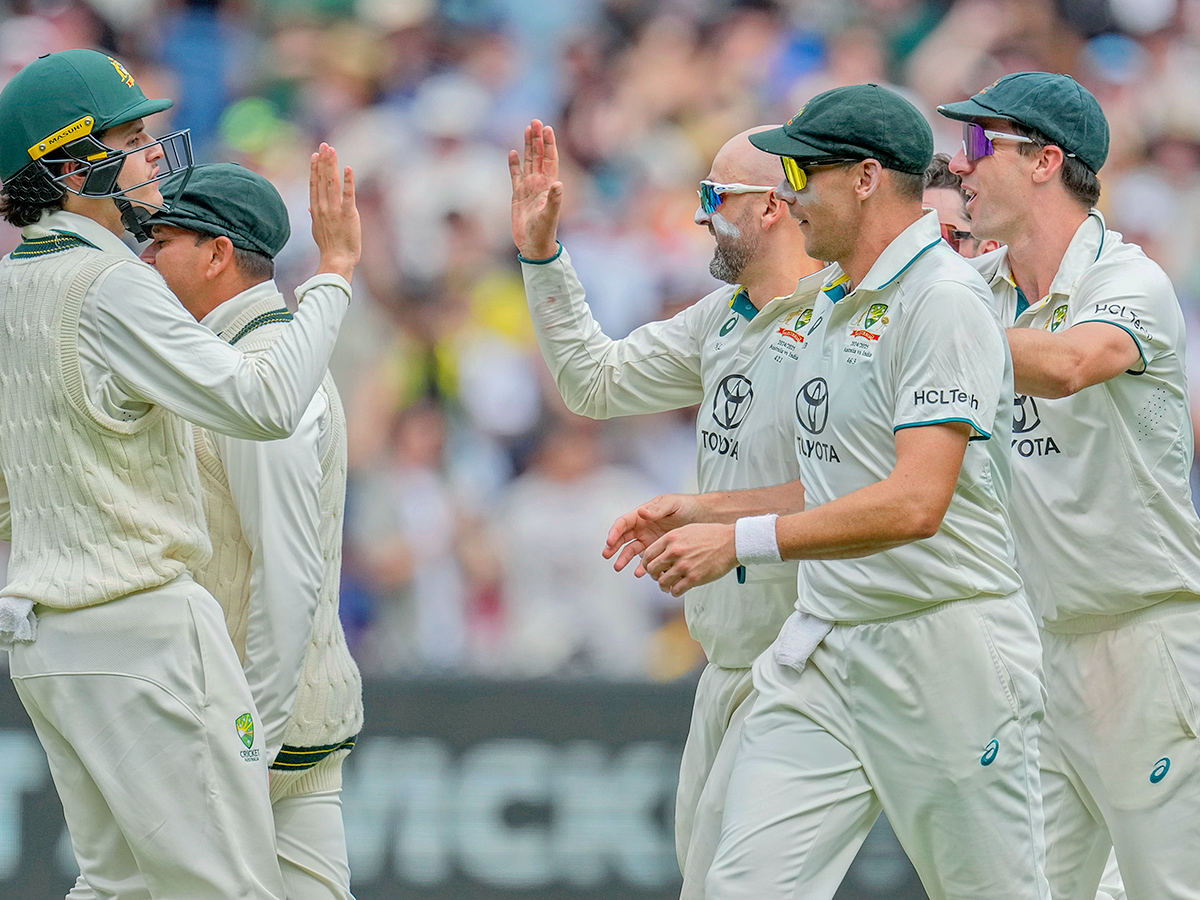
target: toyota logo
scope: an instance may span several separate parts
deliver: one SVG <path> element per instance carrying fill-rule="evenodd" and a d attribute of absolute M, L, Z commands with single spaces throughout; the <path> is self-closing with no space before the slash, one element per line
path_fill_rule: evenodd
<path fill-rule="evenodd" d="M 719 384 L 713 403 L 712 416 L 716 423 L 724 429 L 732 429 L 740 425 L 745 417 L 753 397 L 752 381 L 740 374 L 733 374 L 724 378 Z"/>
<path fill-rule="evenodd" d="M 820 434 L 826 426 L 828 415 L 829 390 L 827 381 L 821 377 L 816 377 L 804 384 L 797 393 L 795 403 L 797 417 L 800 425 L 808 432 L 815 435 Z"/>
<path fill-rule="evenodd" d="M 1040 423 L 1040 416 L 1034 399 L 1027 395 L 1017 395 L 1014 399 L 1014 412 L 1012 430 L 1014 434 L 1023 434 L 1034 430 Z"/>

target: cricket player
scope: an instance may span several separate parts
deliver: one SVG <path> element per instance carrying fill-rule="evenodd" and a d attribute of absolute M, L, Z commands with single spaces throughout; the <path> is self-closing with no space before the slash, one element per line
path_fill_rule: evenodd
<path fill-rule="evenodd" d="M 993 240 L 983 240 L 970 233 L 970 217 L 965 210 L 969 195 L 962 189 L 960 176 L 949 168 L 950 156 L 938 152 L 925 174 L 924 206 L 938 211 L 943 238 L 964 257 L 972 259 L 999 248 L 1000 242 Z M 1125 900 L 1126 895 L 1114 853 L 1110 852 L 1096 895 L 1096 900 Z"/>
<path fill-rule="evenodd" d="M 885 812 L 932 900 L 978 900 L 989 896 L 1045 900 L 1044 831 L 1037 765 L 1037 737 L 1043 710 L 1037 629 L 1016 572 L 1007 514 L 1011 375 L 1002 334 L 987 306 L 987 286 L 941 238 L 936 212 L 921 212 L 923 174 L 932 157 L 932 133 L 921 113 L 899 96 L 877 85 L 854 85 L 816 95 L 783 127 L 750 136 L 751 143 L 781 157 L 786 180 L 776 191 L 800 223 L 810 254 L 834 260 L 799 351 L 795 389 L 784 401 L 794 414 L 805 511 L 777 517 L 774 488 L 659 499 L 617 521 L 608 541 L 623 566 L 635 555 L 663 588 L 677 595 L 735 568 L 801 558 L 798 609 L 753 667 L 758 699 L 744 724 L 728 790 L 721 840 L 705 888 L 709 900 L 831 899 L 880 810 Z M 656 531 L 683 519 L 717 524 L 685 524 L 648 543 Z"/>
<path fill-rule="evenodd" d="M 267 442 L 245 441 L 202 428 L 195 429 L 196 449 L 213 556 L 194 576 L 220 603 L 257 707 L 270 774 L 278 853 L 287 900 L 352 900 L 341 804 L 341 768 L 363 723 L 361 677 L 347 646 L 338 615 L 346 467 L 345 419 L 337 389 L 328 373 L 290 438 Z M 274 258 L 290 238 L 287 209 L 277 190 L 262 176 L 234 164 L 198 166 L 168 211 L 155 212 L 149 222 L 153 237 L 141 258 L 155 267 L 189 313 L 245 355 L 259 356 L 279 340 L 293 318 L 272 279 Z"/>
<path fill-rule="evenodd" d="M 255 439 L 285 438 L 297 427 L 322 380 L 348 300 L 361 240 L 351 174 L 343 179 L 332 149 L 324 145 L 312 161 L 311 209 L 321 258 L 318 273 L 297 291 L 303 302 L 294 322 L 266 355 L 252 360 L 199 324 L 121 239 L 127 227 L 142 230 L 147 209 L 164 207 L 158 181 L 191 165 L 186 132 L 156 141 L 145 130 L 142 118 L 171 106 L 168 100 L 148 100 L 123 64 L 94 50 L 71 50 L 42 57 L 21 70 L 0 93 L 0 213 L 23 229 L 23 243 L 0 263 L 0 490 L 9 497 L 12 550 L 8 583 L 0 594 L 12 679 L 45 749 L 83 877 L 97 896 L 129 898 L 282 898 L 283 884 L 276 856 L 263 743 L 251 694 L 216 600 L 190 577 L 210 556 L 190 420 L 217 431 Z"/>
<path fill-rule="evenodd" d="M 1109 140 L 1107 120 L 1094 96 L 1069 76 L 1025 71 L 1004 77 L 968 100 L 939 107 L 941 114 L 963 121 L 964 147 L 950 163 L 968 191 L 973 233 L 1007 246 L 975 261 L 990 284 L 996 309 L 1008 327 L 1017 390 L 1012 439 L 1014 479 L 1012 510 L 1020 567 L 1031 599 L 1043 617 L 1044 662 L 1048 701 L 1043 737 L 1042 776 L 1047 825 L 1047 873 L 1055 900 L 1092 897 L 1111 845 L 1130 897 L 1200 898 L 1200 747 L 1196 738 L 1200 672 L 1200 524 L 1190 500 L 1188 477 L 1194 449 L 1184 366 L 1184 320 L 1168 276 L 1136 246 L 1124 243 L 1095 209 Z"/>
<path fill-rule="evenodd" d="M 721 147 L 702 186 L 695 221 L 712 233 L 715 243 L 711 274 L 728 283 L 669 320 L 649 323 L 620 341 L 607 338 L 593 318 L 567 252 L 555 239 L 563 193 L 553 130 L 536 120 L 526 129 L 524 158 L 510 154 L 513 189 L 513 234 L 520 253 L 530 309 L 542 353 L 570 410 L 596 419 L 701 405 L 697 420 L 698 482 L 707 491 L 792 482 L 797 510 L 803 496 L 792 446 L 792 413 L 779 399 L 789 395 L 793 371 L 822 278 L 811 274 L 821 267 L 804 253 L 803 236 L 774 192 L 779 162 L 739 134 Z M 742 720 L 754 701 L 749 665 L 773 640 L 796 601 L 796 564 L 788 562 L 748 571 L 744 584 L 733 574 L 685 596 L 685 611 L 691 632 L 710 660 L 700 679 L 681 769 L 676 811 L 677 851 L 684 880 L 683 897 L 701 900 L 705 875 L 716 848 L 729 770 Z"/>

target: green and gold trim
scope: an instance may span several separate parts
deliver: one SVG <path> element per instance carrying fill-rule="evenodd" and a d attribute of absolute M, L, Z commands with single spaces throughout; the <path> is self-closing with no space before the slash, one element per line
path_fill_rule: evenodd
<path fill-rule="evenodd" d="M 56 232 L 46 236 L 26 239 L 10 254 L 13 259 L 23 259 L 40 257 L 59 252 L 84 247 L 96 249 L 94 245 L 82 238 L 72 234 Z"/>
<path fill-rule="evenodd" d="M 232 346 L 258 328 L 270 324 L 291 322 L 295 316 L 288 310 L 284 308 L 267 312 L 256 317 L 249 322 L 233 337 L 228 341 Z"/>
<path fill-rule="evenodd" d="M 283 746 L 270 768 L 288 771 L 303 771 L 313 767 L 332 754 L 343 750 L 348 751 L 354 747 L 358 739 L 357 735 L 341 742 L 325 746 L 311 747 L 291 747 L 287 745 Z"/>

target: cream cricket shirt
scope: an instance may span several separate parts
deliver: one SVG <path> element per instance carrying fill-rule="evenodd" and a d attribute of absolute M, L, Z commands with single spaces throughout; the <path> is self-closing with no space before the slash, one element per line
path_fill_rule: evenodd
<path fill-rule="evenodd" d="M 226 548 L 240 536 L 250 550 L 249 598 L 233 595 L 216 584 L 212 592 L 222 604 L 228 623 L 231 611 L 245 616 L 244 630 L 235 641 L 261 721 L 268 763 L 275 761 L 294 708 L 304 657 L 311 640 L 313 617 L 322 582 L 324 553 L 319 539 L 321 460 L 331 438 L 330 405 L 323 386 L 316 392 L 295 432 L 289 438 L 264 442 L 240 440 L 209 431 L 203 437 L 222 465 L 237 512 L 240 535 L 214 534 L 214 549 Z M 273 281 L 262 282 L 219 305 L 200 321 L 219 336 L 258 306 L 286 313 L 286 306 Z M 196 579 L 206 585 L 208 573 L 202 570 Z M 247 324 L 267 319 L 262 315 Z M 210 531 L 218 524 L 209 520 Z"/>
<path fill-rule="evenodd" d="M 1103 218 L 1094 210 L 1074 235 L 1046 297 L 1028 305 L 1013 283 L 1005 247 L 974 262 L 992 287 L 997 312 L 1006 324 L 1058 332 L 1084 322 L 1107 322 L 1128 332 L 1138 345 L 1142 360 L 1135 369 L 1061 399 L 1016 397 L 1012 436 L 1013 486 L 1011 513 L 1017 530 L 1019 566 L 1035 608 L 1050 624 L 1092 615 L 1108 616 L 1138 610 L 1182 592 L 1200 593 L 1200 524 L 1191 502 L 1189 475 L 1193 453 L 1193 435 L 1184 365 L 1184 320 L 1169 277 L 1136 246 L 1124 243 L 1120 234 L 1106 230 Z"/>
<path fill-rule="evenodd" d="M 301 305 L 293 328 L 268 360 L 250 360 L 196 321 L 167 288 L 157 271 L 139 261 L 118 237 L 93 220 L 64 210 L 42 216 L 40 227 L 80 237 L 104 252 L 128 255 L 134 264 L 117 267 L 95 284 L 84 299 L 80 314 L 78 353 L 87 395 L 101 410 L 118 421 L 133 421 L 160 404 L 191 423 L 224 433 L 257 440 L 281 438 L 293 430 L 322 380 L 350 295 L 350 286 L 340 275 L 316 275 L 295 290 Z"/>
<path fill-rule="evenodd" d="M 882 253 L 859 286 L 846 294 L 847 277 L 835 266 L 816 304 L 801 347 L 793 407 L 795 439 L 808 509 L 885 479 L 896 464 L 895 433 L 904 428 L 951 422 L 967 422 L 973 431 L 953 497 L 939 532 L 933 537 L 861 558 L 802 561 L 797 609 L 828 620 L 849 622 L 873 620 L 915 612 L 946 601 L 984 596 L 1005 596 L 1020 588 L 1005 507 L 1010 477 L 1008 453 L 1012 382 L 1011 365 L 1003 335 L 987 305 L 987 288 L 972 269 L 942 241 L 936 213 L 930 211 L 899 235 Z"/>
<path fill-rule="evenodd" d="M 598 419 L 701 405 L 696 423 L 698 486 L 702 492 L 744 489 L 794 481 L 800 473 L 791 447 L 794 429 L 791 399 L 795 366 L 824 272 L 803 279 L 790 297 L 776 298 L 757 311 L 738 286 L 723 286 L 668 320 L 648 323 L 617 342 L 605 336 L 592 316 L 566 250 L 549 264 L 523 264 L 527 296 L 541 351 L 567 405 L 575 413 Z M 747 582 L 739 585 L 734 573 L 683 595 L 689 630 L 714 664 L 729 668 L 747 667 L 773 640 L 795 604 L 797 564 L 790 562 L 747 569 Z"/>

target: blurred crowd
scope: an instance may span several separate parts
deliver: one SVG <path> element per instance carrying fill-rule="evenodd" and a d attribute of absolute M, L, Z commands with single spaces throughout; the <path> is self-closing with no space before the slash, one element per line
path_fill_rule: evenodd
<path fill-rule="evenodd" d="M 612 338 L 677 311 L 718 286 L 708 273 L 712 238 L 693 222 L 697 185 L 719 145 L 746 126 L 785 120 L 813 94 L 838 85 L 871 81 L 896 86 L 929 115 L 939 149 L 953 154 L 961 137 L 957 124 L 934 114 L 936 104 L 965 98 L 1007 72 L 1030 69 L 1070 73 L 1096 93 L 1113 127 L 1101 205 L 1110 226 L 1141 245 L 1171 275 L 1192 327 L 1200 314 L 1200 0 L 411 0 L 0 0 L 0 84 L 39 54 L 81 45 L 108 50 L 123 59 L 149 96 L 174 97 L 174 109 L 149 121 L 151 130 L 190 127 L 198 161 L 234 160 L 260 171 L 278 185 L 292 212 L 293 239 L 278 261 L 277 280 L 286 294 L 315 269 L 316 249 L 308 233 L 307 154 L 325 139 L 357 173 L 365 251 L 332 369 L 348 408 L 351 465 L 342 614 L 355 654 L 367 673 L 673 679 L 702 662 L 686 632 L 680 605 L 648 580 L 614 572 L 599 552 L 614 517 L 658 493 L 693 489 L 695 476 L 694 411 L 599 423 L 573 417 L 562 405 L 534 343 L 509 224 L 506 155 L 533 116 L 557 127 L 566 193 L 563 232 L 599 323 Z M 0 225 L 0 253 L 17 244 L 16 230 Z M 1200 380 L 1200 339 L 1192 344 L 1194 383 Z"/>

